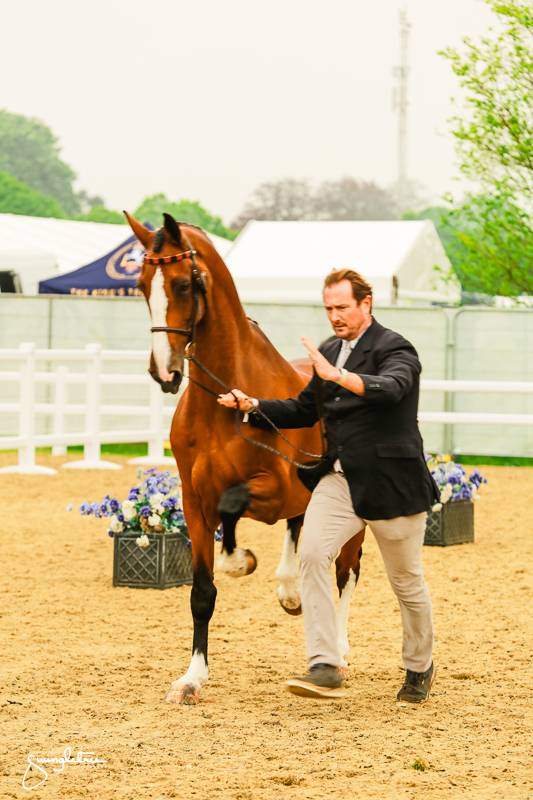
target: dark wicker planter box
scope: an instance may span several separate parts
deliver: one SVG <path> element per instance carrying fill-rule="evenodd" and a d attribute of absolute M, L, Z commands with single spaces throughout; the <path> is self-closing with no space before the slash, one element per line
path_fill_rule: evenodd
<path fill-rule="evenodd" d="M 150 543 L 148 547 L 142 548 L 135 542 L 141 533 L 128 532 L 114 535 L 113 585 L 135 588 L 156 588 L 163 589 L 192 583 L 191 549 L 182 533 L 147 533 Z"/>
<path fill-rule="evenodd" d="M 470 542 L 474 542 L 474 505 L 471 500 L 445 503 L 439 511 L 430 511 L 427 519 L 424 545 L 430 545 L 445 546 Z"/>

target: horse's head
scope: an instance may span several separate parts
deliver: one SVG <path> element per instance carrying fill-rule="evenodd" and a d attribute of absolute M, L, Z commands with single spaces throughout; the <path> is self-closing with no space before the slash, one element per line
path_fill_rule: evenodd
<path fill-rule="evenodd" d="M 183 376 L 184 355 L 186 346 L 194 340 L 196 326 L 201 320 L 206 310 L 206 273 L 201 256 L 196 250 L 195 241 L 198 237 L 187 228 L 186 235 L 171 215 L 164 214 L 164 226 L 155 232 L 151 231 L 125 212 L 129 225 L 146 250 L 142 271 L 139 278 L 138 285 L 144 295 L 149 307 L 152 321 L 152 346 L 149 371 L 153 379 L 159 383 L 164 392 L 177 393 Z"/>

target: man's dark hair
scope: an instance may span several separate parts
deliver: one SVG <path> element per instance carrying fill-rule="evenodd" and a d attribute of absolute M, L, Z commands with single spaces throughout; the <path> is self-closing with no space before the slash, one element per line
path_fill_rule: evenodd
<path fill-rule="evenodd" d="M 368 295 L 372 296 L 372 286 L 357 272 L 348 268 L 343 268 L 339 269 L 333 269 L 326 277 L 324 283 L 324 289 L 336 284 L 344 280 L 348 280 L 352 287 L 352 293 L 358 304 Z"/>

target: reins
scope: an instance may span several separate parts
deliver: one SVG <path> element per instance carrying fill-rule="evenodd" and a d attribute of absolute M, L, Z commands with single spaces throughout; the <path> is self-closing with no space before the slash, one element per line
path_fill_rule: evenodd
<path fill-rule="evenodd" d="M 145 256 L 144 262 L 161 268 L 167 264 L 174 263 L 190 258 L 192 263 L 191 268 L 191 285 L 193 306 L 192 311 L 190 329 L 164 326 L 155 326 L 150 329 L 152 333 L 160 332 L 171 333 L 186 336 L 187 340 L 184 357 L 194 364 L 227 392 L 233 393 L 232 389 L 199 360 L 194 354 L 186 352 L 194 342 L 197 319 L 199 292 L 203 295 L 204 302 L 207 308 L 207 297 L 205 281 L 197 265 L 195 257 L 197 253 L 186 239 L 187 250 L 170 256 L 161 257 L 151 256 Z M 256 446 L 279 456 L 292 465 L 302 469 L 314 469 L 316 465 L 301 463 L 293 459 L 272 446 L 248 436 L 242 433 L 240 413 L 237 406 L 236 412 L 235 427 L 238 436 Z M 280 438 L 297 452 L 314 459 L 322 459 L 324 455 L 309 452 L 296 446 L 286 437 L 269 417 L 259 409 L 255 409 L 254 413 L 264 418 Z M 218 398 L 219 394 L 190 376 L 188 380 L 206 392 Z M 319 399 L 319 412 L 322 440 L 324 444 L 321 401 Z M 238 406 L 238 397 L 234 396 Z"/>
<path fill-rule="evenodd" d="M 278 455 L 292 465 L 302 469 L 314 469 L 316 465 L 304 464 L 293 459 L 272 446 L 245 435 L 241 430 L 241 421 L 239 409 L 237 407 L 236 411 L 235 426 L 236 432 L 241 438 L 256 446 Z M 281 439 L 296 451 L 305 456 L 316 459 L 321 459 L 325 455 L 310 452 L 298 447 L 292 443 L 266 414 L 259 409 L 256 409 L 252 412 L 263 418 L 271 427 Z M 184 357 L 193 363 L 213 380 L 228 392 L 233 394 L 232 389 L 192 354 L 186 353 Z M 218 398 L 219 394 L 205 385 L 194 379 L 189 374 L 189 381 L 213 396 Z M 233 396 L 238 404 L 238 399 L 235 394 Z"/>

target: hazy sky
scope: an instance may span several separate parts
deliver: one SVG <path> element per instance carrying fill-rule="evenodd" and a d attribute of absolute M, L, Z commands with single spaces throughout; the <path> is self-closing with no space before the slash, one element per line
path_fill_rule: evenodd
<path fill-rule="evenodd" d="M 1 0 L 0 57 L 0 108 L 40 118 L 54 130 L 62 146 L 62 157 L 79 173 L 78 187 L 103 196 L 110 207 L 133 209 L 145 195 L 163 191 L 171 198 L 195 198 L 229 222 L 261 181 L 293 177 L 319 181 L 348 175 L 388 186 L 396 177 L 396 119 L 392 110 L 393 67 L 399 62 L 398 7 L 406 7 L 411 25 L 410 53 L 408 170 L 411 178 L 422 182 L 432 200 L 455 185 L 454 149 L 446 120 L 452 112 L 451 96 L 460 94 L 449 65 L 436 51 L 448 45 L 458 45 L 464 35 L 480 37 L 494 19 L 482 0 L 312 0 L 48 0 Z"/>

